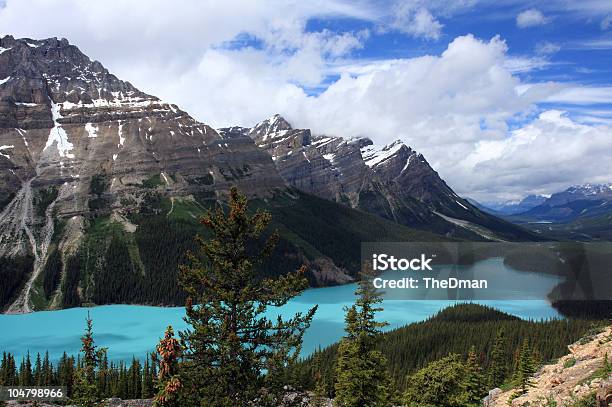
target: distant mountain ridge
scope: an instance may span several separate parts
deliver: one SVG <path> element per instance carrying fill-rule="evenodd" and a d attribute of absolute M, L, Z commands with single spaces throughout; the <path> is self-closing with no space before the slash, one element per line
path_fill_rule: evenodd
<path fill-rule="evenodd" d="M 497 202 L 487 202 L 481 203 L 472 199 L 467 199 L 480 209 L 488 213 L 498 216 L 519 214 L 527 211 L 545 202 L 549 196 L 532 194 L 520 200 Z"/>
<path fill-rule="evenodd" d="M 470 239 L 519 239 L 530 240 L 535 237 L 508 223 L 486 214 L 458 195 L 444 182 L 421 154 L 416 152 L 399 140 L 385 146 L 375 146 L 371 139 L 364 137 L 346 139 L 341 137 L 322 135 L 313 135 L 310 129 L 294 129 L 287 120 L 277 114 L 259 123 L 252 128 L 234 127 L 217 129 L 222 137 L 231 138 L 249 136 L 257 146 L 269 152 L 280 175 L 288 184 L 302 191 L 372 213 L 401 224 L 446 235 Z"/>
<path fill-rule="evenodd" d="M 526 227 L 543 236 L 554 239 L 565 240 L 612 240 L 612 184 L 608 183 L 598 184 L 587 183 L 582 185 L 574 185 L 561 192 L 555 193 L 539 205 L 520 213 L 503 217 L 512 222 Z"/>
<path fill-rule="evenodd" d="M 521 213 L 517 213 L 517 217 L 539 221 L 562 222 L 567 222 L 572 221 L 580 217 L 583 218 L 605 214 L 612 210 L 612 184 L 609 183 L 605 184 L 588 184 L 572 186 L 563 191 L 553 194 L 539 205 Z"/>

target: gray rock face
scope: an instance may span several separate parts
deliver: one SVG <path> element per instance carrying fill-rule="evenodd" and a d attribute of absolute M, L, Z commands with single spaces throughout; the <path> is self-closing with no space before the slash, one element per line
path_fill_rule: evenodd
<path fill-rule="evenodd" d="M 198 193 L 214 198 L 236 184 L 249 195 L 263 197 L 271 195 L 275 189 L 286 187 L 269 155 L 247 137 L 223 138 L 212 128 L 195 120 L 175 105 L 164 102 L 139 90 L 108 72 L 99 62 L 91 60 L 65 39 L 30 40 L 7 36 L 0 39 L 0 256 L 34 255 L 34 269 L 24 291 L 28 290 L 43 266 L 47 248 L 53 232 L 53 216 L 71 220 L 66 231 L 72 241 L 78 241 L 83 218 L 91 211 L 92 179 L 101 175 L 107 182 L 97 194 L 104 196 L 112 211 L 137 210 L 142 200 L 144 182 L 153 178 L 160 181 L 153 186 L 157 192 L 172 196 L 186 196 Z M 43 192 L 50 187 L 60 191 L 48 205 L 54 213 L 36 210 Z M 26 294 L 16 300 L 9 312 L 28 311 L 28 299 Z"/>
<path fill-rule="evenodd" d="M 294 129 L 282 116 L 276 115 L 258 124 L 251 129 L 241 128 L 223 129 L 228 133 L 250 136 L 257 145 L 270 153 L 278 171 L 287 183 L 305 192 L 361 209 L 402 224 L 444 234 L 477 239 L 485 237 L 462 225 L 472 222 L 480 227 L 510 230 L 510 235 L 514 233 L 511 226 L 482 212 L 467 201 L 459 197 L 440 177 L 432 168 L 423 156 L 398 140 L 386 146 L 378 147 L 368 138 L 345 139 L 338 137 L 314 135 L 307 129 Z M 487 238 L 496 234 L 487 234 Z"/>
<path fill-rule="evenodd" d="M 0 184 L 0 190 L 6 195 L 15 194 L 25 180 L 34 179 L 34 185 L 73 183 L 78 195 L 88 188 L 87 181 L 94 174 L 103 173 L 113 180 L 110 192 L 118 193 L 154 174 L 162 174 L 168 188 L 189 194 L 194 189 L 188 181 L 201 175 L 203 168 L 212 175 L 215 184 L 207 187 L 210 191 L 224 189 L 233 181 L 252 194 L 267 194 L 271 189 L 285 185 L 277 173 L 270 158 L 246 138 L 223 140 L 215 130 L 195 120 L 176 106 L 144 93 L 111 74 L 98 61 L 92 61 L 66 40 L 49 39 L 40 41 L 7 37 L 0 39 Z M 71 211 L 78 210 L 86 201 L 86 197 L 81 197 Z M 241 168 L 241 177 L 231 176 L 235 168 Z"/>

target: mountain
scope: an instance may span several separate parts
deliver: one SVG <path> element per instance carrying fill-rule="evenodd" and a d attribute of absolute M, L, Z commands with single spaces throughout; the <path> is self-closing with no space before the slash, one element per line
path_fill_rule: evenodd
<path fill-rule="evenodd" d="M 230 186 L 237 185 L 257 207 L 271 210 L 281 237 L 277 251 L 260 272 L 269 275 L 279 275 L 306 263 L 309 267 L 308 279 L 313 286 L 350 282 L 359 270 L 360 242 L 368 239 L 395 241 L 409 240 L 428 241 L 450 238 L 406 227 L 337 203 L 312 196 L 290 187 L 279 173 L 270 154 L 257 146 L 250 136 L 236 131 L 224 135 L 197 121 L 176 106 L 145 93 L 110 73 L 100 62 L 93 61 L 65 39 L 31 40 L 6 36 L 0 39 L 0 308 L 9 313 L 76 306 L 89 303 L 184 304 L 184 295 L 176 283 L 177 266 L 185 261 L 185 252 L 194 248 L 193 236 L 202 230 L 198 223 L 199 215 L 225 196 Z"/>
<path fill-rule="evenodd" d="M 582 241 L 599 240 L 612 240 L 612 184 L 586 184 L 573 186 L 563 191 L 553 194 L 541 204 L 521 213 L 505 216 L 505 219 L 522 226 L 528 228 L 543 237 L 558 240 L 578 240 Z"/>
<path fill-rule="evenodd" d="M 368 212 L 404 225 L 454 237 L 478 240 L 486 239 L 499 240 L 531 240 L 535 237 L 528 232 L 488 214 L 483 212 L 466 200 L 459 197 L 440 177 L 423 156 L 398 140 L 386 146 L 375 146 L 371 139 L 364 137 L 348 139 L 324 135 L 313 135 L 310 129 L 294 129 L 288 121 L 279 115 L 274 115 L 251 128 L 235 127 L 218 129 L 221 135 L 230 139 L 237 137 L 249 136 L 257 146 L 269 152 L 280 175 L 288 184 L 304 192 L 328 199 Z"/>
<path fill-rule="evenodd" d="M 585 184 L 571 187 L 561 192 L 553 194 L 547 199 L 539 205 L 516 215 L 516 220 L 543 222 L 570 222 L 580 218 L 584 218 L 609 214 L 612 208 L 612 184 Z"/>
<path fill-rule="evenodd" d="M 176 283 L 178 266 L 186 261 L 185 252 L 195 249 L 193 236 L 202 230 L 198 216 L 224 198 L 233 184 L 248 195 L 254 206 L 271 211 L 281 238 L 273 256 L 258 272 L 274 277 L 307 263 L 309 270 L 307 276 L 313 287 L 350 282 L 360 269 L 360 244 L 364 241 L 446 241 L 455 239 L 534 240 L 538 236 L 484 213 L 456 195 L 429 165 L 423 156 L 399 142 L 378 148 L 368 138 L 346 139 L 314 135 L 308 129 L 294 129 L 281 116 L 275 116 L 251 128 L 234 127 L 216 130 L 196 120 L 176 106 L 145 93 L 110 73 L 100 62 L 93 61 L 65 39 L 37 40 L 7 36 L 0 39 L 0 309 L 9 313 L 77 306 L 85 304 L 128 303 L 163 305 L 184 303 L 184 294 Z"/>
<path fill-rule="evenodd" d="M 545 202 L 547 198 L 545 195 L 535 195 L 531 194 L 521 200 L 515 201 L 493 202 L 479 203 L 473 200 L 467 199 L 480 209 L 488 213 L 498 216 L 512 215 L 525 212 Z"/>

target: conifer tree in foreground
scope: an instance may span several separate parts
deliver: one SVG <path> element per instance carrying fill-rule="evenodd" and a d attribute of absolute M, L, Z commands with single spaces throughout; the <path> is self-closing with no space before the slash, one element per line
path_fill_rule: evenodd
<path fill-rule="evenodd" d="M 478 357 L 474 346 L 472 346 L 468 354 L 466 365 L 467 374 L 466 377 L 466 389 L 468 396 L 468 402 L 476 406 L 480 405 L 480 402 L 486 393 L 484 379 L 481 367 L 478 361 Z"/>
<path fill-rule="evenodd" d="M 527 338 L 525 338 L 521 347 L 519 357 L 517 368 L 515 375 L 515 383 L 519 386 L 521 394 L 523 394 L 527 391 L 528 387 L 532 386 L 531 380 L 531 376 L 535 373 L 535 366 L 532 357 L 532 353 L 529 346 L 529 342 Z"/>
<path fill-rule="evenodd" d="M 386 359 L 379 350 L 375 349 L 381 328 L 388 325 L 384 322 L 379 322 L 375 320 L 376 313 L 383 309 L 377 305 L 383 301 L 380 296 L 365 274 L 358 285 L 356 292 L 357 299 L 354 305 L 346 309 L 345 324 L 346 335 L 341 341 L 338 348 L 338 357 L 336 369 L 335 397 L 334 402 L 337 407 L 360 407 L 364 406 L 373 407 L 390 405 L 391 389 L 391 383 L 386 368 Z"/>
<path fill-rule="evenodd" d="M 491 351 L 488 373 L 488 385 L 491 389 L 499 386 L 504 382 L 507 373 L 506 368 L 507 363 L 506 346 L 506 341 L 503 329 L 499 329 L 496 334 L 496 335 L 493 347 Z"/>
<path fill-rule="evenodd" d="M 157 351 L 160 356 L 158 380 L 158 393 L 155 397 L 154 406 L 159 407 L 164 407 L 179 406 L 178 397 L 178 393 L 181 388 L 181 381 L 178 374 L 179 366 L 179 359 L 181 355 L 181 347 L 178 341 L 174 336 L 174 332 L 172 326 L 167 327 L 163 340 L 162 338 L 157 346 Z"/>
<path fill-rule="evenodd" d="M 209 240 L 198 239 L 199 253 L 190 256 L 191 265 L 182 267 L 179 280 L 188 297 L 186 307 L 186 321 L 192 328 L 180 334 L 185 347 L 181 378 L 183 405 L 205 405 L 211 407 L 241 407 L 251 404 L 256 398 L 259 405 L 278 405 L 284 391 L 283 374 L 299 355 L 303 334 L 312 320 L 316 306 L 304 314 L 299 313 L 288 319 L 280 318 L 270 319 L 264 314 L 270 306 L 281 306 L 306 289 L 308 284 L 304 274 L 304 268 L 275 279 L 260 278 L 255 270 L 270 253 L 278 238 L 276 232 L 263 242 L 260 237 L 272 219 L 268 212 L 259 211 L 253 215 L 248 214 L 246 197 L 233 188 L 230 192 L 228 213 L 220 206 L 204 215 L 200 222 L 213 234 Z"/>
<path fill-rule="evenodd" d="M 92 407 L 97 405 L 100 399 L 96 381 L 96 370 L 101 360 L 105 358 L 106 349 L 97 347 L 93 338 L 93 322 L 88 313 L 86 321 L 87 326 L 84 334 L 81 338 L 82 346 L 81 351 L 83 355 L 77 368 L 73 388 L 73 402 L 82 407 Z"/>

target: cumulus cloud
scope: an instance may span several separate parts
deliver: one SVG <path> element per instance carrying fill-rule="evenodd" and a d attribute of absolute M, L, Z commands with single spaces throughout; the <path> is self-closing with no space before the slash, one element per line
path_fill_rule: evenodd
<path fill-rule="evenodd" d="M 542 12 L 534 8 L 530 9 L 526 10 L 517 15 L 516 19 L 516 23 L 517 27 L 521 28 L 525 28 L 547 24 L 546 23 L 550 20 L 542 14 Z"/>
<path fill-rule="evenodd" d="M 576 155 L 562 152 L 573 125 L 576 149 L 581 142 L 586 160 L 599 159 L 611 148 L 593 155 L 597 145 L 601 149 L 605 125 L 576 123 L 562 114 L 537 116 L 539 101 L 560 101 L 577 104 L 590 99 L 609 100 L 608 89 L 564 88 L 552 83 L 523 83 L 517 74 L 539 69 L 549 63 L 543 56 L 517 58 L 509 55 L 506 43 L 499 37 L 483 40 L 470 35 L 453 38 L 442 53 L 412 58 L 369 60 L 355 58 L 355 52 L 365 45 L 372 34 L 368 30 L 340 32 L 323 29 L 316 31 L 307 29 L 309 20 L 336 17 L 371 21 L 374 26 L 391 21 L 368 1 L 316 0 L 305 2 L 230 0 L 206 3 L 194 0 L 182 0 L 172 3 L 162 0 L 83 2 L 76 0 L 58 0 L 52 4 L 44 0 L 10 0 L 0 12 L 0 29 L 3 33 L 36 38 L 65 37 L 125 81 L 129 80 L 142 90 L 176 103 L 196 118 L 217 127 L 232 125 L 250 126 L 275 113 L 283 114 L 297 127 L 312 128 L 315 133 L 342 136 L 368 136 L 381 145 L 400 138 L 423 154 L 458 193 L 489 201 L 493 196 L 555 191 L 558 185 L 589 180 L 594 173 L 570 170 L 578 165 Z M 409 0 L 396 29 L 418 38 L 440 39 L 442 27 L 436 16 L 459 11 L 444 6 L 444 1 L 425 2 Z M 554 160 L 544 156 L 538 165 L 533 150 L 523 157 L 522 152 L 531 136 L 531 147 L 560 153 Z M 508 123 L 527 123 L 514 131 Z M 569 170 L 551 171 L 551 163 Z M 471 0 L 455 3 L 470 8 Z M 512 174 L 506 159 L 512 163 L 516 175 Z"/>
<path fill-rule="evenodd" d="M 544 193 L 561 190 L 572 184 L 584 183 L 586 179 L 592 182 L 609 182 L 612 178 L 612 162 L 611 158 L 612 144 L 612 128 L 608 125 L 590 125 L 580 124 L 568 117 L 566 112 L 555 110 L 543 111 L 533 122 L 513 131 L 508 138 L 497 140 L 485 140 L 478 142 L 475 149 L 466 159 L 464 165 L 472 174 L 467 183 L 478 195 L 478 190 L 485 196 L 490 195 L 490 188 L 483 188 L 486 182 L 493 189 L 503 189 L 509 198 L 523 195 L 526 190 L 536 193 Z"/>
<path fill-rule="evenodd" d="M 395 8 L 390 26 L 392 28 L 418 38 L 419 37 L 432 40 L 438 40 L 441 35 L 443 26 L 431 13 L 427 8 L 419 6 L 409 2 L 399 3 Z"/>

